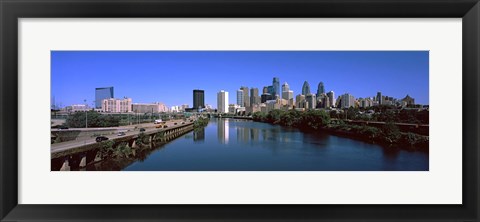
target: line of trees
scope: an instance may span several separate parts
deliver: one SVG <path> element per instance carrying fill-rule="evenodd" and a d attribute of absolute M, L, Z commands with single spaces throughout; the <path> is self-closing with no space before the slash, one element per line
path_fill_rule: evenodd
<path fill-rule="evenodd" d="M 66 126 L 73 128 L 83 128 L 86 126 L 86 122 L 88 123 L 88 127 L 115 127 L 120 125 L 120 123 L 121 117 L 112 115 L 104 115 L 94 111 L 90 111 L 86 112 L 80 112 L 72 113 L 74 114 L 68 116 L 66 120 Z M 88 115 L 87 117 L 86 119 L 86 115 Z"/>
<path fill-rule="evenodd" d="M 347 109 L 343 110 L 343 113 L 335 111 L 330 111 L 330 117 L 340 119 L 361 120 L 368 121 L 391 122 L 405 123 L 422 124 L 429 124 L 429 110 L 424 110 L 418 111 L 418 109 L 404 109 L 393 106 L 382 105 L 380 106 L 376 106 L 365 108 L 351 107 Z M 373 109 L 373 114 L 368 112 Z"/>
<path fill-rule="evenodd" d="M 255 112 L 252 116 L 254 121 L 258 121 L 281 125 L 291 127 L 306 129 L 311 129 L 316 130 L 326 126 L 330 123 L 331 119 L 329 115 L 323 110 L 310 110 L 305 112 L 301 112 L 294 110 L 285 111 L 281 110 L 271 110 L 268 114 L 260 112 Z"/>
<path fill-rule="evenodd" d="M 273 110 L 267 113 L 257 112 L 253 114 L 253 120 L 263 122 L 302 129 L 315 131 L 322 130 L 332 133 L 349 137 L 355 138 L 366 141 L 390 145 L 404 145 L 405 148 L 424 149 L 428 149 L 428 136 L 424 136 L 410 132 L 401 132 L 400 130 L 393 122 L 389 121 L 384 125 L 380 127 L 376 127 L 367 125 L 352 125 L 340 120 L 332 121 L 330 114 L 323 110 L 311 110 L 303 112 L 292 110 L 285 111 L 281 110 Z"/>

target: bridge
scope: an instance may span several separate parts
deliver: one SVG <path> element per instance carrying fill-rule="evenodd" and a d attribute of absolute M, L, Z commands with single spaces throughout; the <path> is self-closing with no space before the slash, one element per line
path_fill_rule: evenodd
<path fill-rule="evenodd" d="M 70 141 L 51 145 L 51 170 L 55 171 L 59 170 L 64 171 L 72 169 L 80 169 L 90 164 L 104 160 L 109 156 L 102 156 L 101 149 L 105 142 L 96 142 L 93 138 L 87 141 Z M 165 128 L 158 128 L 148 129 L 143 132 L 138 131 L 128 132 L 124 135 L 118 136 L 114 138 L 109 138 L 109 141 L 113 141 L 113 149 L 122 143 L 133 149 L 139 148 L 136 142 L 140 135 L 143 134 L 148 141 L 143 141 L 146 143 L 151 144 L 152 142 L 165 143 L 182 135 L 194 129 L 194 122 L 176 122 Z"/>

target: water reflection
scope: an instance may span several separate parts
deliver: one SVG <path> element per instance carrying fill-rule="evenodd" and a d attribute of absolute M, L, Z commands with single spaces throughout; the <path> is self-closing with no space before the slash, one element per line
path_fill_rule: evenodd
<path fill-rule="evenodd" d="M 428 170 L 428 153 L 407 151 L 402 149 L 389 149 L 381 146 L 319 132 L 303 132 L 296 129 L 245 120 L 228 119 L 224 118 L 218 119 L 211 118 L 207 127 L 190 132 L 184 136 L 185 139 L 174 140 L 166 144 L 160 149 L 152 148 L 150 152 L 141 154 L 140 160 L 133 163 L 116 164 L 111 168 L 130 170 L 216 171 L 348 171 L 423 170 Z"/>
<path fill-rule="evenodd" d="M 195 129 L 193 133 L 193 140 L 196 142 L 203 142 L 205 139 L 205 128 L 198 128 L 200 129 Z"/>
<path fill-rule="evenodd" d="M 218 134 L 217 132 L 219 142 L 223 144 L 227 144 L 229 139 L 229 119 L 219 119 L 217 122 L 217 128 Z"/>

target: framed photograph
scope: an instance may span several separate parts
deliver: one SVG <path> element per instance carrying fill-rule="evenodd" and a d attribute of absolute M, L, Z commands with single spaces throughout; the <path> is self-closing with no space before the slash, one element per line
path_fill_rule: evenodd
<path fill-rule="evenodd" d="M 478 93 L 479 79 L 479 1 L 333 1 L 329 0 L 297 1 L 284 0 L 247 2 L 229 1 L 96 1 L 82 0 L 48 1 L 1 1 L 1 149 L 1 198 L 0 213 L 2 221 L 45 221 L 149 220 L 170 221 L 183 220 L 362 221 L 366 220 L 405 221 L 479 221 Z"/>

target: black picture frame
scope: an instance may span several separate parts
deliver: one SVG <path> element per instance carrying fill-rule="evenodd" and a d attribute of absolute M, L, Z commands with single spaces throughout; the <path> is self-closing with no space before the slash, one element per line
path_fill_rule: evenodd
<path fill-rule="evenodd" d="M 189 221 L 193 220 L 242 221 L 367 221 L 375 220 L 384 221 L 479 221 L 479 145 L 478 134 L 479 120 L 478 116 L 479 74 L 480 6 L 477 0 L 285 0 L 221 0 L 122 0 L 116 1 L 102 0 L 98 1 L 88 0 L 0 0 L 1 23 L 0 96 L 0 178 L 0 215 L 1 221 L 136 221 Z M 399 17 L 416 18 L 438 18 L 449 17 L 462 18 L 463 70 L 462 83 L 463 121 L 463 205 L 457 205 L 22 205 L 18 204 L 18 120 L 18 22 L 18 18 L 69 18 L 84 17 L 88 18 L 155 17 L 211 17 L 215 18 L 238 17 L 278 18 L 283 17 L 344 17 L 395 18 Z"/>

